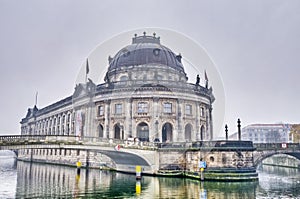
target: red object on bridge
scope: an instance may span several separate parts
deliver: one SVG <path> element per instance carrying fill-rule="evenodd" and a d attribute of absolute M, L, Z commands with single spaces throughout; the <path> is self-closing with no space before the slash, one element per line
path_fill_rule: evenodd
<path fill-rule="evenodd" d="M 119 146 L 121 145 L 116 145 L 115 148 L 115 150 L 119 151 L 121 147 Z"/>

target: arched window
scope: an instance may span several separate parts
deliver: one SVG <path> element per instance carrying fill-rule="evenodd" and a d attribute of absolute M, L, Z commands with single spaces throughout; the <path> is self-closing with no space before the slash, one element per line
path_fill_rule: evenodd
<path fill-rule="evenodd" d="M 123 139 L 124 135 L 123 137 L 123 131 L 121 126 L 118 122 L 116 125 L 115 123 L 114 130 L 114 138 L 117 139 Z"/>
<path fill-rule="evenodd" d="M 203 124 L 201 127 L 200 133 L 200 137 L 201 141 L 204 139 L 205 133 L 205 128 Z"/>
<path fill-rule="evenodd" d="M 191 124 L 187 124 L 185 127 L 185 141 L 191 141 L 192 139 L 192 125 Z"/>
<path fill-rule="evenodd" d="M 103 132 L 103 127 L 100 123 L 98 128 L 99 132 L 99 137 L 102 138 L 104 137 Z"/>
<path fill-rule="evenodd" d="M 165 123 L 162 128 L 162 142 L 172 142 L 173 140 L 173 135 L 172 137 L 173 130 L 172 125 L 169 123 Z"/>
<path fill-rule="evenodd" d="M 65 115 L 63 115 L 62 120 L 62 124 L 65 124 Z"/>
<path fill-rule="evenodd" d="M 69 123 L 71 119 L 71 115 L 70 112 L 67 116 L 67 122 Z"/>
<path fill-rule="evenodd" d="M 120 81 L 127 81 L 128 79 L 128 77 L 124 75 L 125 76 L 121 76 L 120 79 Z"/>
<path fill-rule="evenodd" d="M 128 81 L 128 77 L 126 76 L 122 76 L 121 75 L 120 80 L 121 85 L 126 85 L 127 81 Z"/>
<path fill-rule="evenodd" d="M 148 124 L 147 124 L 144 122 L 140 123 L 139 123 L 137 127 L 137 137 L 140 139 L 138 140 L 145 141 L 149 141 L 149 128 Z"/>

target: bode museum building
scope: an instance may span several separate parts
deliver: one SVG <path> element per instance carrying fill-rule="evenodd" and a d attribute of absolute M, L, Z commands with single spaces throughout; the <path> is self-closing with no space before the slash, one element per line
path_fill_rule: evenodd
<path fill-rule="evenodd" d="M 200 78 L 195 74 L 195 83 L 189 83 L 184 67 L 181 55 L 176 53 L 160 43 L 160 38 L 155 35 L 151 36 L 144 34 L 140 36 L 135 35 L 132 39 L 132 44 L 123 48 L 112 57 L 108 58 L 109 65 L 104 79 L 104 83 L 96 84 L 89 78 L 85 83 L 76 84 L 74 93 L 68 97 L 43 108 L 39 109 L 35 106 L 29 109 L 25 117 L 21 121 L 21 135 L 64 135 L 110 139 L 117 139 L 126 140 L 130 138 L 137 138 L 141 141 L 176 142 L 207 140 L 213 139 L 212 106 L 214 99 L 212 88 L 208 88 L 208 79 L 205 85 L 200 85 Z M 89 66 L 87 60 L 86 75 L 89 71 Z"/>

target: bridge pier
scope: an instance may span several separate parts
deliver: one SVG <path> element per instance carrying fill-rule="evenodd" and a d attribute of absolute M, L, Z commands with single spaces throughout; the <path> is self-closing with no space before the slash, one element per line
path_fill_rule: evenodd
<path fill-rule="evenodd" d="M 198 179 L 201 180 L 201 171 L 202 165 L 207 165 L 203 172 L 204 178 L 206 180 L 231 181 L 247 181 L 258 180 L 258 175 L 254 166 L 253 157 L 253 152 L 255 149 L 251 141 L 227 141 L 222 141 L 200 142 L 193 145 L 188 149 L 183 149 L 178 146 L 178 148 L 171 148 L 159 149 L 160 153 L 159 173 L 163 175 L 179 175 L 179 174 Z"/>

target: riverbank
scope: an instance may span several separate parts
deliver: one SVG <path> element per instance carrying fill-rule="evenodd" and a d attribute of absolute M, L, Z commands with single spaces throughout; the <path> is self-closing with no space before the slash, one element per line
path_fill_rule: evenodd
<path fill-rule="evenodd" d="M 196 172 L 180 170 L 159 170 L 155 173 L 151 174 L 142 172 L 142 175 L 151 176 L 164 177 L 183 178 L 187 178 L 194 179 L 202 181 L 210 181 L 229 182 L 252 181 L 258 181 L 258 174 L 255 169 L 227 169 L 223 170 L 207 169 L 203 172 L 203 179 L 201 179 L 201 172 Z M 27 159 L 18 159 L 18 161 L 31 162 L 42 164 L 54 165 L 63 166 L 73 167 L 73 168 L 77 167 L 76 164 L 56 163 L 52 162 L 40 161 L 31 161 Z M 119 171 L 113 168 L 111 168 L 106 166 L 94 167 L 96 166 L 92 166 L 87 169 L 92 169 L 117 172 L 121 173 L 125 173 L 135 175 L 135 172 Z M 88 168 L 86 166 L 82 166 L 83 170 Z"/>

